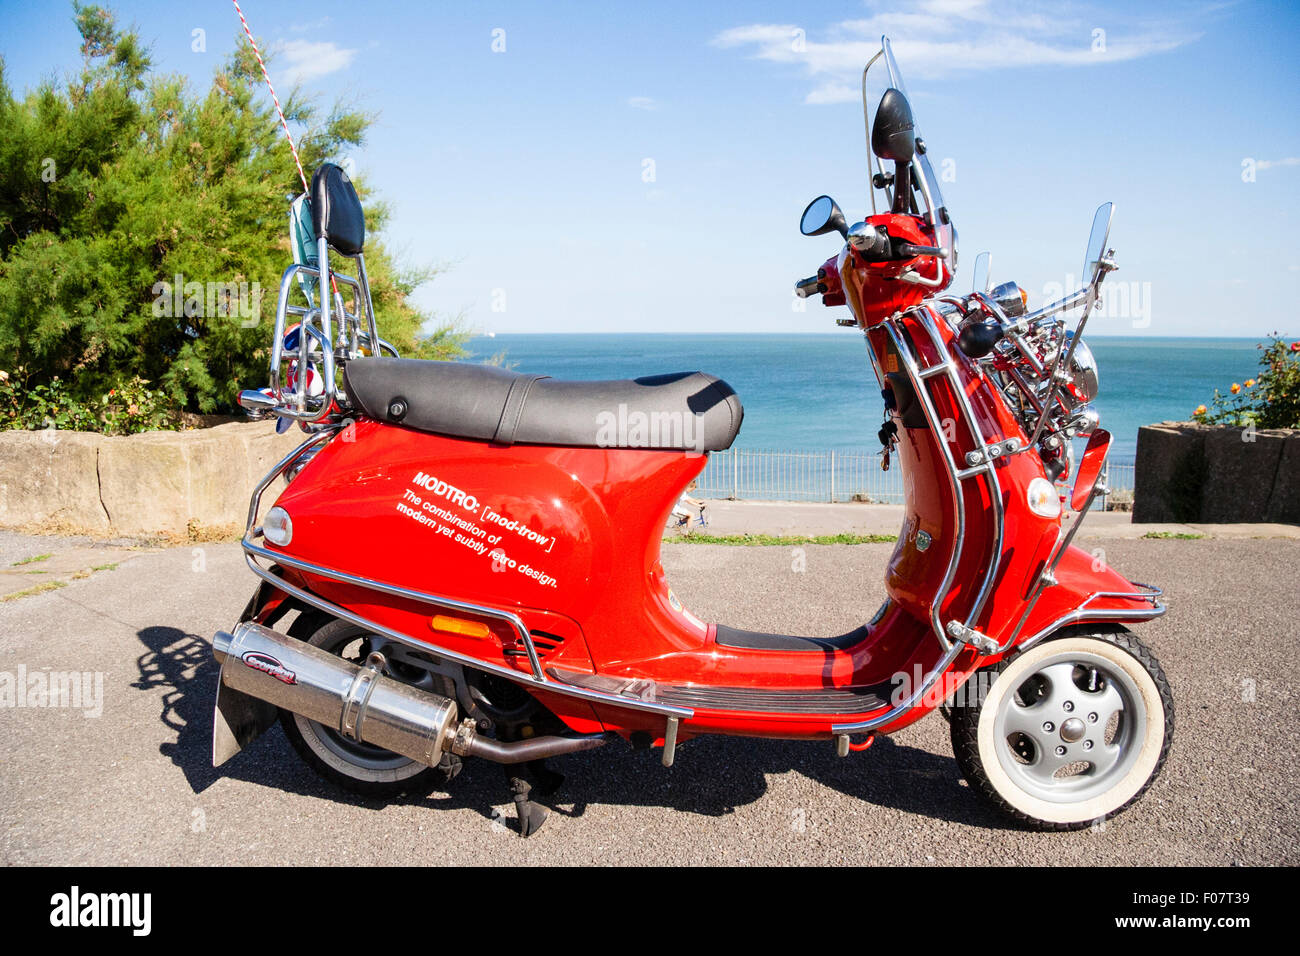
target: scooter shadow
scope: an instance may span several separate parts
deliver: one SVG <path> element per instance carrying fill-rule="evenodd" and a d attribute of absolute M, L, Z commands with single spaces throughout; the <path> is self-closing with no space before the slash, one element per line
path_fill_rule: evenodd
<path fill-rule="evenodd" d="M 565 776 L 564 784 L 550 796 L 535 789 L 531 798 L 560 816 L 581 817 L 591 805 L 666 807 L 681 812 L 720 817 L 759 800 L 768 792 L 768 776 L 794 772 L 863 803 L 986 829 L 1009 829 L 1008 823 L 968 787 L 962 787 L 955 759 L 879 737 L 869 752 L 838 758 L 829 742 L 819 744 L 706 735 L 680 745 L 673 768 L 662 767 L 660 750 L 635 750 L 620 740 L 594 751 L 551 760 L 547 766 Z M 212 715 L 219 669 L 206 639 L 170 626 L 150 626 L 137 633 L 147 650 L 137 659 L 139 678 L 132 686 L 162 693 L 161 723 L 176 736 L 160 744 L 159 751 L 174 762 L 195 794 L 203 792 L 220 779 L 231 778 L 296 794 L 376 810 L 395 802 L 444 809 L 470 809 L 494 820 L 511 801 L 503 768 L 472 760 L 446 788 L 387 801 L 352 795 L 319 778 L 295 754 L 277 725 L 219 769 L 211 766 Z M 512 810 L 504 824 L 515 827 Z"/>
<path fill-rule="evenodd" d="M 594 751 L 552 762 L 567 777 L 564 786 L 552 797 L 538 800 L 559 813 L 580 816 L 588 805 L 658 806 L 708 816 L 725 816 L 766 796 L 769 776 L 793 772 L 866 805 L 905 812 L 989 830 L 1010 830 L 1010 823 L 963 783 L 955 759 L 879 737 L 869 752 L 839 759 L 831 744 L 717 736 L 695 738 L 679 747 L 673 768 L 663 768 L 660 751 L 636 751 L 618 741 Z"/>

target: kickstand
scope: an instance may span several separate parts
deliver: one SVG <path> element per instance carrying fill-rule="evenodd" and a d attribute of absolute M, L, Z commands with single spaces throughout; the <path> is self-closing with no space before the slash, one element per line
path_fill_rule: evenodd
<path fill-rule="evenodd" d="M 539 830 L 547 818 L 547 813 L 545 809 L 529 801 L 528 797 L 532 787 L 523 777 L 509 776 L 509 785 L 516 808 L 520 836 L 526 838 Z"/>

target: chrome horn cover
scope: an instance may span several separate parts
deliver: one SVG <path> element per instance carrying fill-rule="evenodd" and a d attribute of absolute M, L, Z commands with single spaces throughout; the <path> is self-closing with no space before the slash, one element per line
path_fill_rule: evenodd
<path fill-rule="evenodd" d="M 1086 342 L 1080 340 L 1075 347 L 1069 369 L 1073 397 L 1080 403 L 1089 403 L 1095 399 L 1099 390 L 1098 366 L 1095 357 Z M 1067 341 L 1073 338 L 1073 333 L 1067 333 Z"/>

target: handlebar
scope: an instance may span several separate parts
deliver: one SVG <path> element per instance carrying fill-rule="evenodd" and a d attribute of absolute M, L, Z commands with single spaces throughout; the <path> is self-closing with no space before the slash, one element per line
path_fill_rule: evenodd
<path fill-rule="evenodd" d="M 829 287 L 822 280 L 822 275 L 820 274 L 800 281 L 796 283 L 795 290 L 796 295 L 801 298 L 806 298 L 812 295 L 825 293 Z"/>
<path fill-rule="evenodd" d="M 891 262 L 914 258 L 920 256 L 946 256 L 945 251 L 939 247 L 915 245 L 891 236 L 883 226 L 873 225 L 863 222 L 850 228 L 847 241 L 867 262 Z"/>

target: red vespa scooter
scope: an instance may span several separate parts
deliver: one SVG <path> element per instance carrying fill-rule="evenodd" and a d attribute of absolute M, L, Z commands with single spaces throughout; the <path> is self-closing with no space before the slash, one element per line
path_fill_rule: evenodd
<path fill-rule="evenodd" d="M 658 557 L 663 526 L 674 504 L 714 451 L 731 446 L 744 416 L 738 396 L 720 379 L 697 372 L 604 382 L 561 381 L 484 366 L 403 360 L 380 338 L 366 281 L 362 208 L 343 170 L 325 164 L 290 212 L 297 260 L 282 276 L 268 389 L 239 396 L 250 415 L 299 423 L 310 436 L 255 487 L 242 548 L 261 584 L 233 631 L 213 638 L 221 668 L 214 726 L 214 764 L 222 764 L 278 718 L 295 749 L 320 773 L 351 791 L 389 795 L 451 778 L 467 756 L 509 765 L 523 835 L 534 832 L 545 813 L 529 801 L 530 779 L 548 790 L 559 780 L 541 761 L 621 739 L 659 748 L 668 767 L 681 743 L 701 733 L 830 741 L 844 757 L 942 707 L 961 769 L 972 785 L 1029 827 L 1064 830 L 1084 827 L 1123 811 L 1152 783 L 1167 755 L 1173 728 L 1172 696 L 1158 662 L 1124 625 L 1163 614 L 1158 588 L 1132 583 L 1070 543 L 1096 494 L 1109 441 L 1089 403 L 1097 389 L 1096 367 L 1080 336 L 1105 274 L 1116 267 L 1107 245 L 1111 205 L 1099 209 L 1089 244 L 1085 288 L 1032 314 L 1014 282 L 961 297 L 943 294 L 955 272 L 958 244 L 886 38 L 864 72 L 881 63 L 889 85 L 870 126 L 873 215 L 851 226 L 829 196 L 811 202 L 800 225 L 806 235 L 839 234 L 845 243 L 798 291 L 848 308 L 863 333 L 888 409 L 880 439 L 903 472 L 907 515 L 886 575 L 884 602 L 867 623 L 843 635 L 813 636 L 754 632 L 698 620 L 671 592 Z M 263 498 L 282 477 L 288 483 L 263 517 Z M 1075 437 L 1090 436 L 1077 469 L 1071 451 Z M 1062 316 L 1083 310 L 1073 331 Z"/>

